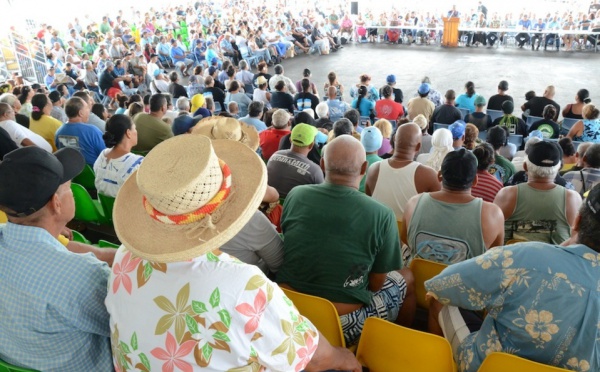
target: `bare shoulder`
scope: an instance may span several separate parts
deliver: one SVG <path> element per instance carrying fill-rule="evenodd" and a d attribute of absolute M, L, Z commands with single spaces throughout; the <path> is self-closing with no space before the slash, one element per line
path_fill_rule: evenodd
<path fill-rule="evenodd" d="M 484 201 L 482 205 L 482 220 L 485 219 L 492 221 L 504 221 L 504 215 L 500 207 L 497 205 L 493 203 L 487 202 Z"/>

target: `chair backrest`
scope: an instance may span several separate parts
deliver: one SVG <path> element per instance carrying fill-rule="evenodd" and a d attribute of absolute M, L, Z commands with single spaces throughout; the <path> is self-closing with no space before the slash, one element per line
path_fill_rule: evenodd
<path fill-rule="evenodd" d="M 526 122 L 526 123 L 528 130 L 534 122 L 544 119 L 542 117 L 530 116 L 528 116 Z"/>
<path fill-rule="evenodd" d="M 454 372 L 454 366 L 451 347 L 447 340 L 439 336 L 403 327 L 375 317 L 366 318 L 356 355 L 359 362 L 371 372 L 381 372 L 402 370 L 407 371 L 432 372 Z"/>
<path fill-rule="evenodd" d="M 539 372 L 552 372 L 567 371 L 564 369 L 539 363 L 525 359 L 515 355 L 499 352 L 495 352 L 488 355 L 484 360 L 478 371 L 479 372 L 495 372 L 516 371 Z"/>
<path fill-rule="evenodd" d="M 499 117 L 503 116 L 503 112 L 498 110 L 488 110 L 490 109 L 486 110 L 486 114 L 490 116 L 491 120 L 493 121 Z"/>
<path fill-rule="evenodd" d="M 76 183 L 72 183 L 71 188 L 75 202 L 75 219 L 84 222 L 89 222 L 99 224 L 108 223 L 104 216 L 102 209 L 99 202 L 95 203 L 87 191 L 83 186 Z"/>
<path fill-rule="evenodd" d="M 358 125 L 364 128 L 372 125 L 372 124 L 371 120 L 369 116 L 360 116 L 359 123 Z"/>
<path fill-rule="evenodd" d="M 120 246 L 117 244 L 109 242 L 105 240 L 99 240 L 98 242 L 98 246 L 101 248 L 111 248 L 118 249 Z"/>
<path fill-rule="evenodd" d="M 72 239 L 73 241 L 87 244 L 91 244 L 91 242 L 84 237 L 81 233 L 75 230 L 72 230 L 73 239 Z"/>
<path fill-rule="evenodd" d="M 564 117 L 562 124 L 562 129 L 566 130 L 567 134 L 570 129 L 571 129 L 573 125 L 579 121 L 580 121 L 579 119 L 565 118 Z"/>
<path fill-rule="evenodd" d="M 34 370 L 28 369 L 20 367 L 17 367 L 10 364 L 1 360 L 0 361 L 0 372 L 37 372 Z"/>
<path fill-rule="evenodd" d="M 83 186 L 85 189 L 92 190 L 96 190 L 95 183 L 95 173 L 90 165 L 86 164 L 82 172 L 73 179 L 73 182 Z"/>
<path fill-rule="evenodd" d="M 523 142 L 523 135 L 511 134 L 508 138 L 508 142 L 514 144 L 517 148 L 518 149 L 522 146 Z"/>
<path fill-rule="evenodd" d="M 443 128 L 448 129 L 449 125 L 449 124 L 434 123 L 433 126 L 433 130 L 434 132 L 439 129 Z"/>
<path fill-rule="evenodd" d="M 466 115 L 467 115 L 471 112 L 469 110 L 465 108 L 457 107 L 461 113 L 461 119 L 464 119 Z"/>
<path fill-rule="evenodd" d="M 414 258 L 410 264 L 410 268 L 413 273 L 415 282 L 415 288 L 417 300 L 417 305 L 422 308 L 427 309 L 429 308 L 429 304 L 426 298 L 426 293 L 424 282 L 432 278 L 437 275 L 445 269 L 448 265 L 419 258 Z"/>
<path fill-rule="evenodd" d="M 478 135 L 478 138 L 482 140 L 483 141 L 487 141 L 487 130 L 485 131 L 480 131 Z"/>
<path fill-rule="evenodd" d="M 333 304 L 329 301 L 320 297 L 304 294 L 288 289 L 282 288 L 287 297 L 292 301 L 300 313 L 312 322 L 315 326 L 326 338 L 333 346 L 345 347 L 345 342 L 342 331 L 341 325 L 337 311 Z"/>
<path fill-rule="evenodd" d="M 4 212 L 0 211 L 0 223 L 4 223 L 8 222 L 7 217 L 7 216 Z"/>
<path fill-rule="evenodd" d="M 104 214 L 105 218 L 110 221 L 112 221 L 112 213 L 115 201 L 115 198 L 98 193 L 98 198 L 102 207 Z"/>
<path fill-rule="evenodd" d="M 402 227 L 403 225 L 402 220 L 397 220 L 397 224 L 399 236 L 401 235 Z"/>

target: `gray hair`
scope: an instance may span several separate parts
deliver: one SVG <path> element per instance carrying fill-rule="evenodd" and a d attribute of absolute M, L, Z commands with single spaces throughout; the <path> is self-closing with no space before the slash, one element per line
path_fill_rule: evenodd
<path fill-rule="evenodd" d="M 176 102 L 176 106 L 179 111 L 184 111 L 189 112 L 190 108 L 190 106 L 189 99 L 185 97 L 179 97 Z"/>
<path fill-rule="evenodd" d="M 112 61 L 107 61 L 105 65 L 105 66 L 108 70 L 109 67 L 113 67 L 113 69 L 115 65 L 114 64 Z"/>
<path fill-rule="evenodd" d="M 525 163 L 527 167 L 527 172 L 530 178 L 533 176 L 540 178 L 554 179 L 561 167 L 560 161 L 557 165 L 550 167 L 544 167 L 533 164 L 526 156 Z"/>
<path fill-rule="evenodd" d="M 248 66 L 247 62 L 246 61 L 242 59 L 239 63 L 239 68 L 242 70 L 246 69 Z"/>
<path fill-rule="evenodd" d="M 327 103 L 325 102 L 321 102 L 316 106 L 315 111 L 319 118 L 323 118 L 328 117 L 329 111 L 329 107 Z"/>
<path fill-rule="evenodd" d="M 12 107 L 14 107 L 16 102 L 18 101 L 17 97 L 13 94 L 9 93 L 5 93 L 1 95 L 0 96 L 0 101 L 1 103 L 5 103 Z"/>
<path fill-rule="evenodd" d="M 585 163 L 591 168 L 600 168 L 600 144 L 592 144 L 587 150 L 585 153 L 585 159 L 586 157 Z"/>
<path fill-rule="evenodd" d="M 282 109 L 278 109 L 273 113 L 272 118 L 272 126 L 277 129 L 283 129 L 288 125 L 290 117 L 290 115 L 287 110 Z"/>

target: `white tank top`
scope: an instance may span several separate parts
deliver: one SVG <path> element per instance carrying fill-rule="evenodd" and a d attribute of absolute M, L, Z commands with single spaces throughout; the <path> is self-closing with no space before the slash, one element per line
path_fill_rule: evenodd
<path fill-rule="evenodd" d="M 257 88 L 253 91 L 253 101 L 256 101 L 263 102 L 265 106 L 266 107 L 270 109 L 270 103 L 266 96 L 267 91 L 266 90 L 264 91 Z"/>
<path fill-rule="evenodd" d="M 397 220 L 402 220 L 404 209 L 409 199 L 417 194 L 415 182 L 415 174 L 416 170 L 420 164 L 416 160 L 401 168 L 392 168 L 389 164 L 389 160 L 380 162 L 378 178 L 372 197 L 376 200 L 389 207 L 394 211 Z"/>

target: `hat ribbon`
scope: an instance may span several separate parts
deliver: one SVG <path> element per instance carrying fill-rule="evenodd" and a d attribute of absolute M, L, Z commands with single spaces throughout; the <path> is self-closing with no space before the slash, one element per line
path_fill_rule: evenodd
<path fill-rule="evenodd" d="M 218 208 L 224 204 L 231 192 L 231 173 L 230 169 L 226 163 L 219 158 L 219 163 L 223 176 L 223 181 L 220 189 L 214 197 L 203 206 L 196 210 L 185 214 L 175 215 L 167 215 L 155 209 L 150 203 L 144 195 L 143 199 L 144 208 L 150 217 L 159 222 L 170 225 L 185 225 L 197 222 L 214 213 Z"/>

